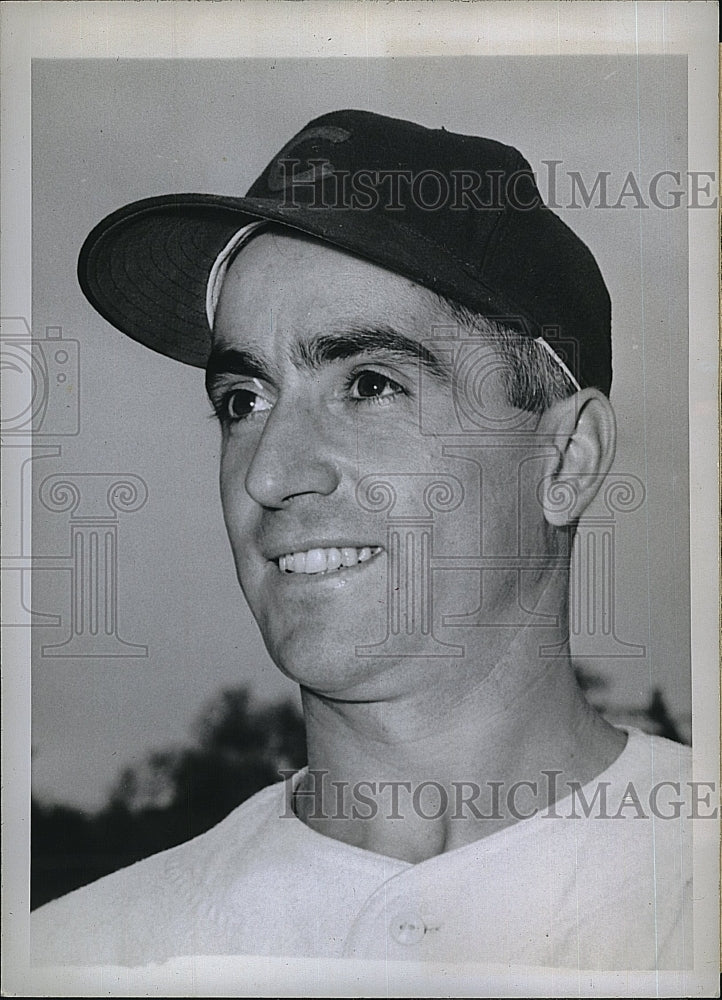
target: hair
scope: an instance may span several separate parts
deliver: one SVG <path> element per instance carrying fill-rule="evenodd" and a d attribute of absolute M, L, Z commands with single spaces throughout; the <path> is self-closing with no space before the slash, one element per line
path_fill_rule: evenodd
<path fill-rule="evenodd" d="M 540 414 L 557 401 L 572 396 L 577 390 L 564 369 L 544 347 L 534 339 L 511 328 L 498 321 L 475 312 L 452 299 L 437 295 L 437 299 L 446 313 L 456 322 L 468 329 L 485 337 L 498 353 L 503 363 L 503 369 L 500 375 L 509 405 L 518 409 Z"/>

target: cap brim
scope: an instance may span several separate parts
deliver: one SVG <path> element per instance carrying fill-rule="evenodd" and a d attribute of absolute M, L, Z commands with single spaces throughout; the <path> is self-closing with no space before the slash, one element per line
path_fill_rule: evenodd
<path fill-rule="evenodd" d="M 179 194 L 146 199 L 128 205 L 104 219 L 88 236 L 79 254 L 78 277 L 82 290 L 93 306 L 107 321 L 134 340 L 162 354 L 197 367 L 205 367 L 211 346 L 211 336 L 205 311 L 206 287 L 213 263 L 235 232 L 247 223 L 261 219 L 284 224 L 399 273 L 440 294 L 452 297 L 473 309 L 488 313 L 516 313 L 532 333 L 536 324 L 512 303 L 503 301 L 469 272 L 469 268 L 437 244 L 427 247 L 401 221 L 348 209 L 286 205 L 267 199 L 230 197 L 202 194 Z"/>

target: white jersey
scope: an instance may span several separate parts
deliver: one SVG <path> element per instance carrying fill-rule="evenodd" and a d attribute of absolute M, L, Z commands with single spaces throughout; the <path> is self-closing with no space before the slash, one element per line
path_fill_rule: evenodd
<path fill-rule="evenodd" d="M 563 797 L 554 807 L 467 845 L 415 864 L 376 854 L 314 832 L 289 811 L 287 783 L 272 785 L 248 800 L 207 833 L 97 881 L 35 911 L 32 917 L 33 963 L 143 966 L 183 956 L 243 955 L 463 962 L 601 970 L 684 969 L 691 965 L 691 825 L 688 806 L 672 819 L 676 786 L 667 786 L 651 808 L 649 795 L 664 782 L 679 783 L 683 799 L 691 765 L 689 748 L 632 729 L 622 755 L 604 772 L 583 788 L 584 801 L 591 805 L 601 783 L 605 786 L 609 819 L 599 815 L 599 797 L 589 811 Z"/>

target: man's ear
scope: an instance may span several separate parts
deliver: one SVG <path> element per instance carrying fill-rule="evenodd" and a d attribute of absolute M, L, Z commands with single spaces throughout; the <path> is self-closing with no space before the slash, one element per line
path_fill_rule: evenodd
<path fill-rule="evenodd" d="M 547 521 L 552 525 L 560 527 L 576 522 L 594 498 L 611 466 L 616 448 L 616 424 L 614 411 L 608 399 L 598 389 L 588 388 L 554 404 L 545 411 L 538 426 L 538 431 L 553 441 L 557 454 L 549 458 L 539 494 Z"/>

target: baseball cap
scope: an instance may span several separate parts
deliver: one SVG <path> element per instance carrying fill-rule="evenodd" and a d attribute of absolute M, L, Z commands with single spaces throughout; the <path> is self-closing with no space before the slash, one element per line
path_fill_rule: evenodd
<path fill-rule="evenodd" d="M 595 386 L 607 394 L 611 384 L 611 305 L 605 283 L 594 257 L 582 240 L 543 203 L 530 165 L 516 148 L 487 138 L 463 135 L 361 110 L 339 110 L 314 119 L 284 145 L 244 196 L 191 193 L 172 194 L 136 201 L 107 216 L 88 236 L 79 255 L 78 276 L 82 291 L 100 314 L 126 335 L 156 351 L 193 366 L 204 367 L 211 348 L 211 330 L 206 308 L 209 278 L 217 260 L 246 226 L 265 220 L 305 233 L 381 266 L 533 338 L 548 341 L 581 386 Z"/>

